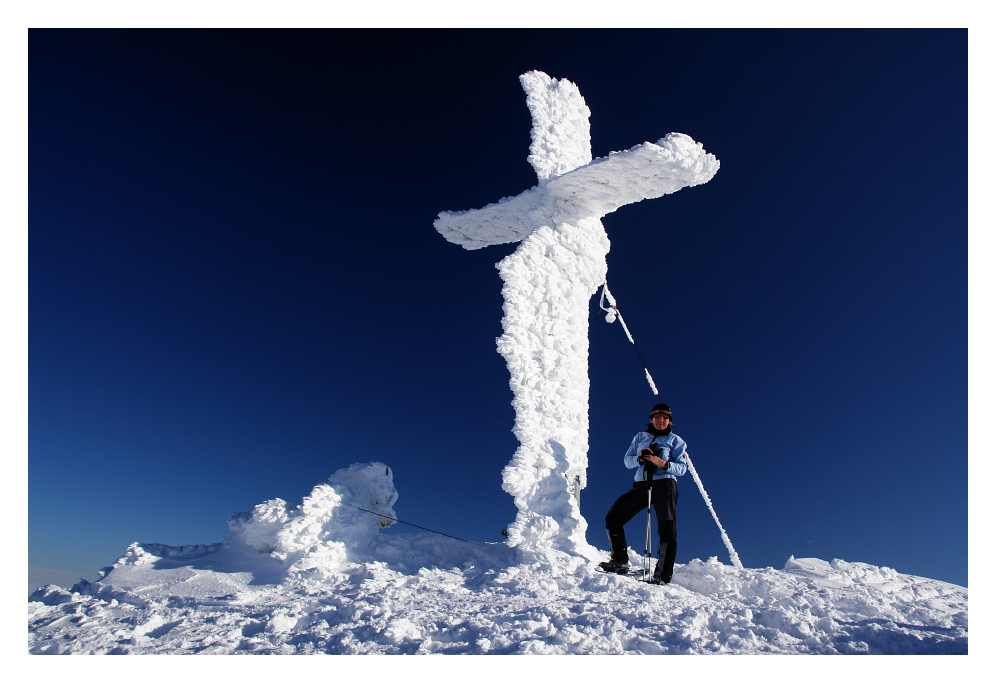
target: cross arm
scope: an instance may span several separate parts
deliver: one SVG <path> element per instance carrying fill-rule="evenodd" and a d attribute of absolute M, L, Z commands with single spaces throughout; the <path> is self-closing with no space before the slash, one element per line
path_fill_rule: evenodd
<path fill-rule="evenodd" d="M 469 250 L 478 249 L 487 246 L 519 241 L 528 235 L 535 228 L 527 213 L 543 201 L 543 194 L 536 188 L 532 188 L 515 197 L 505 198 L 496 203 L 490 204 L 480 209 L 456 212 L 441 212 L 434 223 L 437 230 L 444 238 Z"/>
<path fill-rule="evenodd" d="M 701 143 L 682 133 L 672 133 L 655 143 L 644 143 L 628 150 L 613 153 L 549 181 L 545 189 L 551 198 L 565 202 L 584 214 L 600 217 L 625 205 L 675 192 L 681 188 L 705 183 L 713 177 L 720 165 L 714 155 L 706 153 Z"/>

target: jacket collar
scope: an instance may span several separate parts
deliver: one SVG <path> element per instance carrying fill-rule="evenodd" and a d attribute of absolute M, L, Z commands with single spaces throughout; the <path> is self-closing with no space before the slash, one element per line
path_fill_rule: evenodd
<path fill-rule="evenodd" d="M 668 427 L 663 430 L 659 430 L 654 428 L 652 424 L 648 424 L 646 431 L 652 435 L 657 436 L 667 436 L 671 434 L 671 425 L 668 423 Z"/>

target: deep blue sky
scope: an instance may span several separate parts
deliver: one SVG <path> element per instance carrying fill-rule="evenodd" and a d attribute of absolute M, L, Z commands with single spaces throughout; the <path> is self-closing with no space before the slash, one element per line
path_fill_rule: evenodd
<path fill-rule="evenodd" d="M 790 555 L 861 561 L 967 586 L 967 32 L 963 30 L 319 31 L 31 31 L 29 35 L 29 565 L 94 575 L 134 541 L 186 544 L 222 541 L 228 515 L 277 496 L 295 504 L 336 469 L 376 459 L 394 468 L 400 519 L 470 540 L 495 542 L 516 513 L 499 475 L 516 448 L 507 371 L 494 346 L 501 329 L 501 282 L 494 266 L 515 244 L 468 252 L 440 238 L 431 224 L 439 211 L 477 208 L 536 185 L 528 155 L 530 120 L 517 75 L 534 68 L 577 83 L 591 110 L 593 155 L 600 156 L 678 131 L 689 134 L 722 161 L 720 172 L 706 185 L 621 209 L 602 220 L 612 243 L 608 281 L 745 566 L 782 566 Z M 591 543 L 606 549 L 603 514 L 631 482 L 621 456 L 655 400 L 619 324 L 607 325 L 592 300 L 589 486 L 581 495 Z M 728 555 L 690 476 L 680 479 L 678 562 Z M 630 527 L 632 544 L 642 545 L 639 518 Z"/>

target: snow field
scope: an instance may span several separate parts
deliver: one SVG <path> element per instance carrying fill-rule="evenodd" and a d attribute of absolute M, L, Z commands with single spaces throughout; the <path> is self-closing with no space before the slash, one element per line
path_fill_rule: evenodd
<path fill-rule="evenodd" d="M 677 565 L 672 585 L 655 587 L 627 577 L 595 572 L 587 558 L 564 552 L 533 553 L 501 544 L 469 543 L 428 533 L 380 535 L 379 516 L 356 517 L 345 501 L 370 505 L 379 500 L 384 515 L 398 496 L 381 463 L 367 463 L 339 471 L 295 508 L 271 501 L 231 518 L 231 534 L 220 544 L 178 547 L 136 543 L 95 583 L 80 582 L 71 592 L 54 586 L 41 587 L 28 599 L 29 652 L 36 654 L 570 654 L 849 653 L 967 653 L 967 589 L 862 563 L 790 558 L 784 569 L 737 569 L 713 559 Z M 631 552 L 633 567 L 643 559 Z"/>
<path fill-rule="evenodd" d="M 559 573 L 541 565 L 499 567 L 467 562 L 465 567 L 431 567 L 404 574 L 383 562 L 370 561 L 352 567 L 337 580 L 251 588 L 199 600 L 161 595 L 146 602 L 130 601 L 131 594 L 100 597 L 50 587 L 29 604 L 30 648 L 32 653 L 365 654 L 537 654 L 838 653 L 951 654 L 967 652 L 967 594 L 964 589 L 856 563 L 848 577 L 852 583 L 838 587 L 824 586 L 812 578 L 772 569 L 738 571 L 728 565 L 697 561 L 677 566 L 672 586 L 651 586 L 626 577 L 596 573 L 581 565 L 572 573 Z M 420 534 L 407 539 L 402 535 L 390 537 L 396 543 L 436 543 Z M 854 574 L 862 572 L 876 580 L 860 581 Z"/>

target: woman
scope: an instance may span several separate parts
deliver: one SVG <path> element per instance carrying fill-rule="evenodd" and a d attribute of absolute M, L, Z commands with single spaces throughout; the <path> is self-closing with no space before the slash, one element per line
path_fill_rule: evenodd
<path fill-rule="evenodd" d="M 676 525 L 675 508 L 678 496 L 676 478 L 687 472 L 686 443 L 672 431 L 670 407 L 662 403 L 654 406 L 651 412 L 651 422 L 644 431 L 634 437 L 624 457 L 624 463 L 627 468 L 636 468 L 633 488 L 617 499 L 606 516 L 606 524 L 611 550 L 610 561 L 599 563 L 599 570 L 626 574 L 629 568 L 628 553 L 623 526 L 648 505 L 648 489 L 657 518 L 659 541 L 658 561 L 650 583 L 666 584 L 671 582 L 676 550 Z"/>

